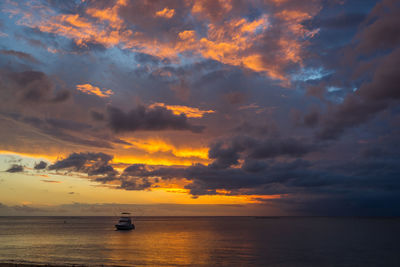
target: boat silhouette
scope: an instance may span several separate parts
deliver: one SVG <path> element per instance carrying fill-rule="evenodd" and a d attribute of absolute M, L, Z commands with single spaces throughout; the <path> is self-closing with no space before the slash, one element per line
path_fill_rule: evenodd
<path fill-rule="evenodd" d="M 130 217 L 130 213 L 123 212 L 122 214 L 121 212 L 121 216 L 118 223 L 116 224 L 115 225 L 116 229 L 119 230 L 130 230 L 135 229 L 135 225 L 132 222 Z"/>

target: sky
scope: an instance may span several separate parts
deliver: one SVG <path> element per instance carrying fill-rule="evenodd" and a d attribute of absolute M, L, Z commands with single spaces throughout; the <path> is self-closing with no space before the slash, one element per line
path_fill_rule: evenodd
<path fill-rule="evenodd" d="M 44 0 L 18 1 L 4 0 L 0 5 L 0 215 L 114 215 L 120 211 L 131 211 L 137 215 L 172 215 L 400 216 L 400 2 L 393 0 L 372 1 L 368 0 L 180 0 L 131 0 Z"/>

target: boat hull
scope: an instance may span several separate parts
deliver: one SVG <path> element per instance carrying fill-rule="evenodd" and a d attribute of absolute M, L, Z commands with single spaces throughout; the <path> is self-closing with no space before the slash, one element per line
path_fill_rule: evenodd
<path fill-rule="evenodd" d="M 135 229 L 135 227 L 132 223 L 132 225 L 115 225 L 116 229 L 117 230 L 125 230 L 123 231 L 131 230 Z"/>

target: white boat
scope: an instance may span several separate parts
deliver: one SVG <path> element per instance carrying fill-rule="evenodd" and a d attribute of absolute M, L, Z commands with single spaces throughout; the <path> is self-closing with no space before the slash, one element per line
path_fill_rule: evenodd
<path fill-rule="evenodd" d="M 131 220 L 130 215 L 130 213 L 122 213 L 122 215 L 119 220 L 119 221 L 115 226 L 117 230 L 130 230 L 135 229 L 135 227 Z"/>

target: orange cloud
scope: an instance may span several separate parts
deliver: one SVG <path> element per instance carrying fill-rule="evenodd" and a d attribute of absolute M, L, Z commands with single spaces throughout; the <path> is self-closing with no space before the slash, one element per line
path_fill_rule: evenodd
<path fill-rule="evenodd" d="M 110 97 L 110 96 L 114 94 L 114 92 L 109 89 L 107 89 L 103 88 L 103 90 L 98 87 L 90 85 L 91 84 L 81 84 L 83 85 L 78 85 L 77 84 L 76 89 L 82 92 L 87 94 L 96 95 L 102 98 Z"/>
<path fill-rule="evenodd" d="M 175 10 L 174 9 L 170 9 L 166 7 L 162 10 L 156 12 L 155 15 L 157 17 L 161 17 L 169 19 L 173 17 L 175 13 Z"/>
<path fill-rule="evenodd" d="M 188 30 L 178 33 L 179 38 L 183 40 L 194 40 L 195 36 L 195 31 L 191 30 Z"/>
<path fill-rule="evenodd" d="M 150 108 L 159 107 L 163 107 L 167 109 L 172 111 L 175 115 L 185 114 L 187 117 L 192 118 L 200 118 L 204 116 L 204 114 L 216 113 L 212 110 L 201 110 L 197 108 L 193 107 L 177 105 L 167 105 L 163 103 L 155 103 L 149 106 Z"/>
<path fill-rule="evenodd" d="M 118 10 L 122 7 L 127 5 L 126 0 L 121 0 L 117 1 L 116 5 L 110 8 L 103 9 L 91 8 L 86 9 L 86 13 L 93 17 L 98 19 L 100 21 L 108 21 L 112 23 L 112 27 L 116 28 L 120 28 L 123 23 L 123 20 L 119 17 L 118 12 Z"/>
<path fill-rule="evenodd" d="M 288 79 L 284 69 L 291 64 L 302 64 L 304 47 L 306 43 L 305 38 L 311 38 L 317 33 L 318 29 L 310 30 L 305 28 L 301 23 L 311 18 L 321 9 L 318 4 L 291 7 L 285 4 L 286 0 L 270 0 L 265 3 L 272 3 L 275 7 L 270 14 L 266 13 L 255 20 L 251 21 L 245 18 L 231 15 L 234 9 L 234 3 L 230 0 L 200 0 L 186 1 L 185 4 L 191 6 L 191 13 L 202 23 L 206 22 L 208 28 L 206 33 L 188 29 L 176 33 L 176 39 L 170 38 L 160 38 L 156 35 L 131 29 L 121 17 L 119 11 L 127 5 L 126 1 L 118 0 L 115 5 L 103 9 L 90 7 L 82 14 L 66 14 L 58 15 L 53 11 L 46 9 L 35 9 L 35 14 L 26 11 L 19 23 L 28 27 L 38 27 L 41 31 L 58 34 L 74 40 L 77 45 L 84 46 L 90 43 L 96 43 L 108 47 L 118 46 L 137 52 L 146 53 L 161 58 L 169 58 L 178 63 L 180 54 L 192 55 L 215 60 L 224 64 L 242 67 L 258 72 L 262 72 L 269 77 L 287 82 Z M 175 14 L 175 9 L 165 7 L 160 11 L 152 11 L 155 17 L 172 18 Z M 267 38 L 271 38 L 273 53 L 255 48 L 268 42 Z M 273 26 L 271 23 L 279 23 L 279 35 L 268 35 Z M 215 2 L 218 10 L 212 11 Z M 9 13 L 19 13 L 14 10 L 8 10 Z M 221 19 L 228 14 L 227 19 Z M 143 4 L 145 9 L 147 4 Z"/>
<path fill-rule="evenodd" d="M 195 0 L 191 1 L 193 4 L 191 12 L 196 15 L 203 17 L 208 18 L 215 16 L 221 16 L 231 11 L 233 6 L 232 5 L 232 1 L 230 0 Z M 219 10 L 214 10 L 217 8 Z"/>

